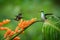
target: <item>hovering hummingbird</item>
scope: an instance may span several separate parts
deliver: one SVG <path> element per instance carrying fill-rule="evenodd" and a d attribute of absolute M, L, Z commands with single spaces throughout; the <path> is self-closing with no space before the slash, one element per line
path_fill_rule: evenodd
<path fill-rule="evenodd" d="M 19 13 L 14 20 L 19 21 L 22 17 L 22 13 Z"/>
<path fill-rule="evenodd" d="M 44 14 L 44 11 L 41 11 L 41 16 L 42 20 L 46 20 L 48 18 L 45 16 L 52 15 L 54 14 L 49 13 L 51 14 L 47 13 L 49 14 Z"/>

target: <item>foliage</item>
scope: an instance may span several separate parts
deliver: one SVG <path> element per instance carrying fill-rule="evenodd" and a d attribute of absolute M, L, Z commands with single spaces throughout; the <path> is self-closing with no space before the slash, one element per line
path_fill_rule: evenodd
<path fill-rule="evenodd" d="M 25 20 L 28 20 L 32 18 L 35 18 L 36 16 L 37 20 L 41 20 L 40 13 L 41 10 L 45 11 L 45 13 L 51 13 L 58 17 L 60 16 L 60 6 L 59 5 L 55 5 L 52 0 L 0 0 L 0 21 L 4 20 L 5 19 L 9 19 L 12 21 L 8 24 L 4 25 L 5 26 L 12 29 L 14 32 L 14 30 L 19 22 L 14 20 L 15 16 L 21 12 L 22 12 L 23 16 L 24 21 Z M 24 34 L 19 35 L 21 39 L 22 40 L 60 40 L 59 36 L 60 38 L 60 19 L 56 18 L 48 17 L 48 20 L 44 22 L 38 22 L 32 25 L 27 29 L 25 30 Z M 0 40 L 3 40 L 4 39 L 3 35 L 4 36 L 3 34 L 7 31 L 1 31 L 0 29 Z"/>

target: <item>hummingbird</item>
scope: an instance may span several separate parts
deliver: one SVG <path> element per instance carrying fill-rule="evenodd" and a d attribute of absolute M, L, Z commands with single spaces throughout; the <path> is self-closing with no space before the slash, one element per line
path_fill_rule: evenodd
<path fill-rule="evenodd" d="M 46 20 L 48 18 L 45 16 L 54 15 L 50 13 L 46 14 L 45 15 L 44 11 L 41 11 L 41 16 L 42 20 Z"/>
<path fill-rule="evenodd" d="M 14 20 L 19 21 L 22 17 L 22 13 L 19 13 Z"/>

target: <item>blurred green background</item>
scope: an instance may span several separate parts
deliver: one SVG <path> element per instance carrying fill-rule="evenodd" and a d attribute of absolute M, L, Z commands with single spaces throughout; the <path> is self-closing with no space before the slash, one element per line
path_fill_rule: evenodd
<path fill-rule="evenodd" d="M 59 17 L 60 15 L 60 4 L 58 3 L 59 2 L 60 2 L 59 0 L 4 0 L 0 0 L 0 21 L 2 21 L 6 19 L 10 19 L 12 21 L 8 24 L 4 25 L 4 26 L 12 29 L 13 31 L 15 29 L 18 23 L 18 22 L 14 20 L 15 16 L 19 14 L 21 11 L 22 13 L 24 21 L 25 20 L 30 20 L 31 18 L 35 18 L 36 16 L 37 20 L 41 20 L 40 14 L 40 10 L 41 12 L 42 10 L 46 13 L 53 13 L 54 15 Z M 47 24 L 43 24 L 45 23 L 43 22 L 38 22 L 32 25 L 26 30 L 25 30 L 24 34 L 19 35 L 21 39 L 22 40 L 60 40 L 60 37 L 59 39 L 60 35 L 60 32 L 54 28 L 50 27 L 51 25 Z M 50 19 L 53 24 L 51 24 L 56 26 L 56 27 L 60 28 L 59 25 L 60 27 L 59 20 L 55 18 L 49 18 L 48 17 L 49 21 Z M 0 40 L 3 40 L 4 33 L 7 31 L 1 31 L 0 29 Z M 58 23 L 54 24 L 55 22 L 59 22 Z M 43 25 L 47 26 L 45 27 L 43 27 Z M 42 28 L 44 30 L 42 33 Z M 57 3 L 56 1 L 58 1 Z"/>

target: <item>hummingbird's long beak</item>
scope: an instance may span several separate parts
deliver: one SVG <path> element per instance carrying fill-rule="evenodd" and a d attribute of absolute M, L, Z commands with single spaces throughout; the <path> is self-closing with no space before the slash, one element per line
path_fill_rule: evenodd
<path fill-rule="evenodd" d="M 47 13 L 49 14 L 45 14 L 45 16 L 54 15 L 51 13 Z"/>

